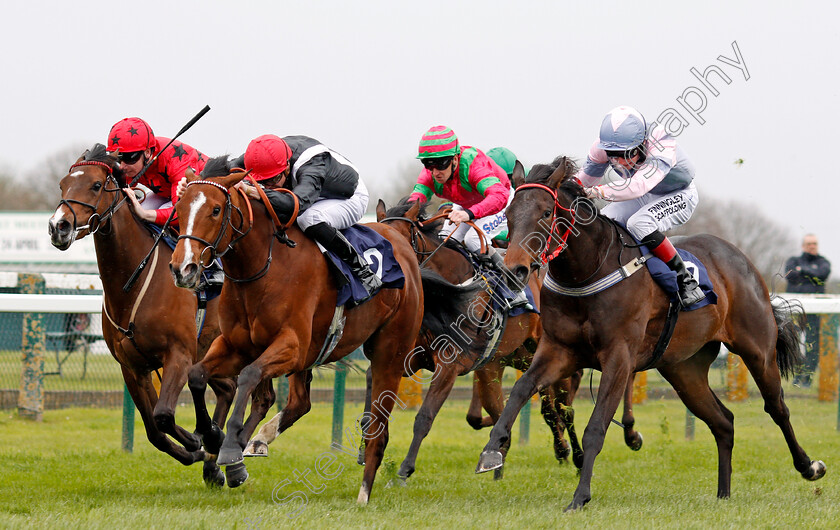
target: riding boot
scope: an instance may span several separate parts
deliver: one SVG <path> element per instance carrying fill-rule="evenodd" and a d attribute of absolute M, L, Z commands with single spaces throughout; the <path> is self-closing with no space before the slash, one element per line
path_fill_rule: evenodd
<path fill-rule="evenodd" d="M 658 231 L 655 231 L 643 239 L 642 243 L 648 246 L 653 254 L 664 262 L 670 270 L 674 271 L 677 275 L 678 288 L 681 305 L 686 308 L 699 302 L 706 297 L 693 275 L 688 272 L 682 259 L 668 238 Z"/>
<path fill-rule="evenodd" d="M 509 285 L 515 278 L 504 263 L 504 255 L 496 249 L 492 247 L 488 250 L 492 253 L 486 258 L 489 262 L 492 268 L 496 270 L 506 282 Z M 516 297 L 510 301 L 510 307 L 516 307 L 522 305 L 529 304 L 527 297 L 524 291 L 524 286 L 521 286 L 519 290 L 515 291 L 511 287 L 511 291 L 516 292 Z M 519 285 L 518 281 L 514 282 Z"/>
<path fill-rule="evenodd" d="M 343 234 L 327 223 L 323 222 L 306 229 L 305 234 L 315 240 L 327 249 L 336 255 L 349 266 L 353 273 L 357 275 L 369 295 L 373 294 L 377 290 L 383 286 L 379 277 L 371 270 L 369 265 L 344 236 Z"/>

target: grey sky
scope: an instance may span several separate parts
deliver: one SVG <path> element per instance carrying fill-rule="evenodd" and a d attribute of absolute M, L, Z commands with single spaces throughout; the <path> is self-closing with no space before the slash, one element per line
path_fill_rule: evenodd
<path fill-rule="evenodd" d="M 16 2 L 4 7 L 0 71 L 3 75 L 0 169 L 17 173 L 32 172 L 46 157 L 69 146 L 104 142 L 111 124 L 133 114 L 147 119 L 158 135 L 171 136 L 206 103 L 213 109 L 181 139 L 210 155 L 241 153 L 251 138 L 264 133 L 313 135 L 360 166 L 373 196 L 399 169 L 412 161 L 420 135 L 433 124 L 452 126 L 463 143 L 485 149 L 504 144 L 529 165 L 563 154 L 583 158 L 606 111 L 622 103 L 637 107 L 651 122 L 668 107 L 678 110 L 690 123 L 678 138 L 697 168 L 701 200 L 712 196 L 753 202 L 791 228 L 797 238 L 809 231 L 819 235 L 822 252 L 840 268 L 840 233 L 834 229 L 838 186 L 833 144 L 838 143 L 838 53 L 840 45 L 838 2 L 762 3 L 591 2 L 569 7 L 560 2 L 432 1 L 180 2 Z M 691 86 L 703 90 L 708 101 L 701 126 L 676 100 Z M 693 67 L 701 72 L 714 63 L 731 78 L 731 84 L 710 76 L 720 95 L 713 97 L 689 71 Z M 717 57 L 736 58 L 732 42 L 736 41 L 750 78 Z"/>

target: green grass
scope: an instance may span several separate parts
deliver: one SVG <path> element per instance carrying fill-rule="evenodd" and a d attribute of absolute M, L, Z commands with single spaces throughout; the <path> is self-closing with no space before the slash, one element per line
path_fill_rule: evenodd
<path fill-rule="evenodd" d="M 637 425 L 646 438 L 644 448 L 636 454 L 624 446 L 619 428 L 612 427 L 595 467 L 592 503 L 577 513 L 563 513 L 578 481 L 573 466 L 558 466 L 553 459 L 548 431 L 533 407 L 530 445 L 518 446 L 518 426 L 514 426 L 514 445 L 507 462 L 504 481 L 494 482 L 490 474 L 476 475 L 472 472 L 490 431 L 475 432 L 464 423 L 465 401 L 445 405 L 419 456 L 417 472 L 406 488 L 385 486 L 401 461 L 410 441 L 414 411 L 395 411 L 391 423 L 391 440 L 368 507 L 355 505 L 362 472 L 350 456 L 338 452 L 332 471 L 341 473 L 328 483 L 314 475 L 317 456 L 329 451 L 331 406 L 319 404 L 271 446 L 271 458 L 247 460 L 251 478 L 239 489 L 208 490 L 202 482 L 200 466 L 183 467 L 151 447 L 138 420 L 134 454 L 122 453 L 120 446 L 120 411 L 72 409 L 46 412 L 42 424 L 31 423 L 5 411 L 0 418 L 0 458 L 4 464 L 0 486 L 0 528 L 273 528 L 286 526 L 361 528 L 532 528 L 577 527 L 600 528 L 837 527 L 840 516 L 840 496 L 835 466 L 840 456 L 840 432 L 835 430 L 838 404 L 791 398 L 788 403 L 799 440 L 811 457 L 826 460 L 828 475 L 817 483 L 806 482 L 795 471 L 781 435 L 759 401 L 726 404 L 736 415 L 736 440 L 731 500 L 716 500 L 716 452 L 709 430 L 699 422 L 695 441 L 684 439 L 685 410 L 677 400 L 652 401 L 636 407 Z M 295 483 L 295 472 L 308 470 L 314 486 L 326 485 L 322 494 L 308 493 L 308 504 L 295 520 L 288 517 L 294 503 L 281 506 L 272 501 L 272 490 L 286 479 L 293 483 L 278 490 L 279 499 L 304 486 Z M 587 397 L 577 404 L 580 432 L 593 407 Z M 360 406 L 346 407 L 345 426 L 360 413 Z M 192 409 L 185 407 L 177 411 L 186 424 Z"/>

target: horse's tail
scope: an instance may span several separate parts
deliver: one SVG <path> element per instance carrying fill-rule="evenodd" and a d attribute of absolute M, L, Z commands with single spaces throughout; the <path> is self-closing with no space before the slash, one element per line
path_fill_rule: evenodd
<path fill-rule="evenodd" d="M 778 331 L 776 350 L 776 358 L 782 377 L 787 379 L 794 374 L 795 370 L 803 361 L 800 345 L 801 327 L 799 323 L 804 312 L 801 304 L 795 301 L 786 300 L 776 296 L 773 300 L 773 312 Z"/>
<path fill-rule="evenodd" d="M 470 339 L 465 336 L 463 332 L 458 332 L 452 329 L 453 323 L 461 330 L 464 320 L 469 321 L 468 316 L 470 303 L 475 299 L 476 295 L 482 288 L 482 282 L 473 282 L 467 285 L 455 285 L 447 281 L 437 273 L 428 269 L 421 269 L 421 276 L 423 288 L 425 309 L 422 323 L 425 330 L 429 332 L 436 337 L 448 336 L 466 352 L 470 347 Z M 467 331 L 467 335 L 473 334 Z"/>

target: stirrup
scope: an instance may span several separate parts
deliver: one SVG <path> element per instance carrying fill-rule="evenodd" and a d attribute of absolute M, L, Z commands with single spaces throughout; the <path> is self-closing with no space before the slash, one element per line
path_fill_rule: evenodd
<path fill-rule="evenodd" d="M 699 286 L 694 282 L 695 284 L 693 288 L 685 288 L 680 290 L 680 301 L 683 308 L 689 307 L 701 301 L 705 298 L 705 294 Z"/>

